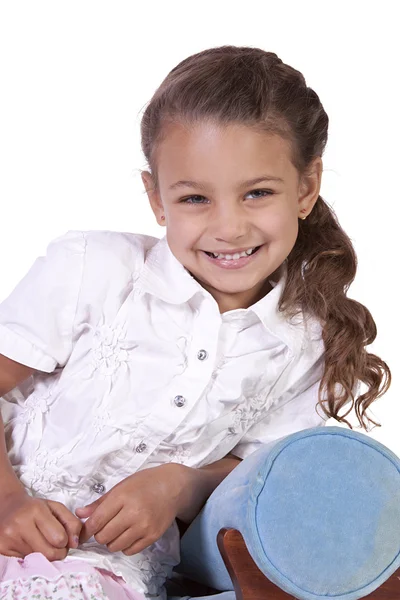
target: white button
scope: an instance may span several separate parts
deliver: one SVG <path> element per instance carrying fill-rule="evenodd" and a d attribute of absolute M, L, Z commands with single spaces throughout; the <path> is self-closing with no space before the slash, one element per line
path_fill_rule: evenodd
<path fill-rule="evenodd" d="M 103 484 L 99 483 L 95 483 L 92 487 L 92 490 L 97 493 L 99 494 L 103 494 L 105 491 L 105 487 Z"/>
<path fill-rule="evenodd" d="M 136 450 L 136 452 L 139 453 L 141 453 L 146 450 L 147 446 L 146 443 L 142 442 L 141 442 L 137 445 Z"/>
<path fill-rule="evenodd" d="M 197 358 L 200 360 L 205 360 L 208 356 L 208 352 L 206 350 L 202 349 L 198 351 Z"/>
<path fill-rule="evenodd" d="M 182 407 L 185 405 L 186 401 L 186 400 L 183 396 L 179 395 L 174 398 L 174 402 L 177 407 Z"/>

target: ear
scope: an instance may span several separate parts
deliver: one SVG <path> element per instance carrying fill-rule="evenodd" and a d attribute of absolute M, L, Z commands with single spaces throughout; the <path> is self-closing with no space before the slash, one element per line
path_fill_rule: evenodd
<path fill-rule="evenodd" d="M 165 220 L 161 220 L 161 216 L 164 216 L 165 214 L 164 208 L 159 193 L 155 188 L 154 180 L 150 172 L 146 171 L 142 171 L 141 176 L 144 185 L 151 207 L 156 218 L 158 224 L 165 227 Z"/>
<path fill-rule="evenodd" d="M 303 177 L 299 187 L 298 205 L 299 213 L 299 217 L 307 215 L 307 216 L 311 213 L 320 193 L 323 165 L 321 157 L 317 157 L 312 162 Z"/>

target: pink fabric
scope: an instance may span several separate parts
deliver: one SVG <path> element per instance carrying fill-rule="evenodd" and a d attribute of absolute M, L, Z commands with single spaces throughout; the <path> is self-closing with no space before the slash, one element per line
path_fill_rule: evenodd
<path fill-rule="evenodd" d="M 50 562 L 40 553 L 33 553 L 22 559 L 0 555 L 0 600 L 28 600 L 34 597 L 37 600 L 45 600 L 52 598 L 59 600 L 109 600 L 145 600 L 145 596 L 140 592 L 133 590 L 120 578 L 107 571 L 93 567 L 83 561 L 58 561 Z"/>

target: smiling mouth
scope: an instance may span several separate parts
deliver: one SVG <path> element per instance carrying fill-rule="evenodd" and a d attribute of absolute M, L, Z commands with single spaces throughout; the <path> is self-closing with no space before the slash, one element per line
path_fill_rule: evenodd
<path fill-rule="evenodd" d="M 225 260 L 238 260 L 239 256 L 235 259 L 234 256 L 239 253 L 232 253 L 228 255 L 232 257 L 231 258 L 227 259 L 225 254 L 225 256 L 219 255 L 220 254 L 204 251 L 203 252 L 212 258 L 216 259 Z M 245 257 L 251 256 L 257 252 L 261 247 L 262 246 L 257 246 L 253 248 L 253 249 L 250 253 L 244 252 L 240 253 L 240 258 Z"/>

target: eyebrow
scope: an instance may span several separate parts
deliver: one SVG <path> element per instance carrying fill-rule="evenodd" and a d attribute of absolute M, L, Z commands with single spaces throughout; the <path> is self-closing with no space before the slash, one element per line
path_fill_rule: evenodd
<path fill-rule="evenodd" d="M 283 179 L 276 177 L 268 175 L 265 175 L 249 180 L 241 182 L 238 187 L 246 187 L 260 183 L 266 181 L 274 181 L 284 183 Z M 182 187 L 196 187 L 203 190 L 207 188 L 206 184 L 189 180 L 180 180 L 169 186 L 169 189 L 174 189 Z"/>

